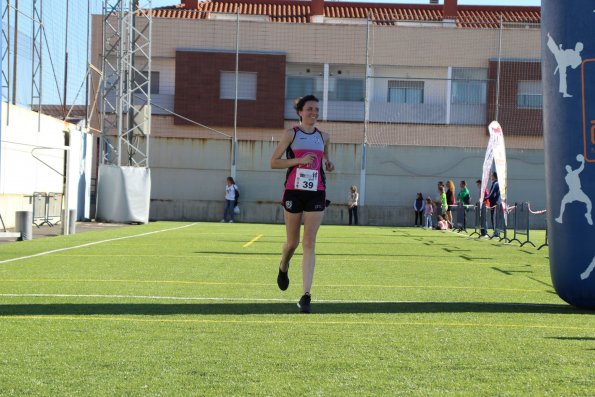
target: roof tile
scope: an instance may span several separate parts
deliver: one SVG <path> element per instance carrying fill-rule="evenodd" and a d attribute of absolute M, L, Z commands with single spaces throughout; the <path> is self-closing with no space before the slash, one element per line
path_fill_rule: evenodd
<path fill-rule="evenodd" d="M 237 13 L 251 15 L 267 15 L 271 21 L 294 23 L 310 23 L 310 2 L 302 0 L 206 0 L 199 2 L 196 9 L 187 9 L 184 3 L 170 6 L 154 8 L 151 16 L 158 18 L 205 19 L 209 17 L 210 13 Z M 398 20 L 405 21 L 441 21 L 443 17 L 441 6 L 426 4 L 405 4 L 330 2 L 326 2 L 324 8 L 325 17 L 336 18 L 350 18 L 365 19 L 371 13 L 376 24 L 391 24 Z M 501 17 L 504 22 L 534 23 L 541 23 L 540 7 L 459 6 L 457 10 L 457 26 L 469 28 L 491 28 L 498 27 Z"/>

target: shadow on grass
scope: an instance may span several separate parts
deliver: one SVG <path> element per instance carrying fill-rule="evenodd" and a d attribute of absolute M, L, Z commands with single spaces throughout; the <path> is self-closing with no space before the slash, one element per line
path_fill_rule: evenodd
<path fill-rule="evenodd" d="M 0 316 L 103 315 L 239 315 L 266 314 L 293 314 L 297 312 L 296 304 L 284 302 L 276 303 L 263 302 L 245 303 L 190 303 L 178 304 L 125 303 L 117 304 L 113 303 L 105 304 L 16 304 L 0 305 Z M 377 302 L 313 302 L 313 312 L 319 314 L 359 314 L 448 313 L 507 313 L 550 314 L 587 314 L 592 315 L 593 311 L 578 309 L 568 305 L 507 303 L 455 302 Z"/>

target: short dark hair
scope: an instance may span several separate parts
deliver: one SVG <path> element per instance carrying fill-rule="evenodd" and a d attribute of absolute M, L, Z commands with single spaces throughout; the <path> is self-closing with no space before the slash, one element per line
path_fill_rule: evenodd
<path fill-rule="evenodd" d="M 295 101 L 294 107 L 296 111 L 296 113 L 300 119 L 301 122 L 301 116 L 299 116 L 299 112 L 302 111 L 304 106 L 306 102 L 311 101 L 319 102 L 319 99 L 313 95 L 310 94 L 303 97 L 299 98 Z"/>
<path fill-rule="evenodd" d="M 492 175 L 495 179 L 499 179 L 498 178 L 497 172 L 494 171 Z"/>

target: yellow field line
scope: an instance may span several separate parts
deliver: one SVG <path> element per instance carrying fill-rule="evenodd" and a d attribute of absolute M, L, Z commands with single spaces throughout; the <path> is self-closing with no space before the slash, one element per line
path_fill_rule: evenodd
<path fill-rule="evenodd" d="M 263 235 L 261 234 L 255 237 L 250 241 L 243 245 L 243 248 L 249 247 L 251 245 L 255 242 L 259 240 Z"/>
<path fill-rule="evenodd" d="M 370 258 L 349 258 L 349 262 L 364 262 L 372 266 L 385 266 L 386 263 L 397 264 L 419 264 L 419 258 L 414 258 L 410 259 L 401 257 L 391 258 L 394 255 L 380 256 L 382 263 L 378 258 L 379 263 L 370 263 Z M 440 266 L 444 267 L 453 265 L 462 266 L 462 265 L 475 267 L 482 266 L 494 266 L 494 262 L 488 262 L 468 261 L 460 259 L 450 260 L 450 258 L 444 258 L 436 256 L 442 262 L 426 266 L 436 267 Z M 253 261 L 255 256 L 245 257 L 238 255 L 227 255 L 223 253 L 200 253 L 201 257 L 205 257 L 221 259 L 227 259 Z M 54 257 L 74 258 L 83 257 L 106 257 L 106 253 L 96 254 L 85 254 L 69 253 L 67 254 L 53 254 Z M 119 258 L 136 257 L 140 258 L 149 257 L 155 257 L 155 254 L 117 254 L 111 253 L 107 256 L 111 258 Z M 196 258 L 196 254 L 188 255 L 175 255 L 159 254 L 160 257 L 169 258 Z M 519 267 L 518 263 L 498 263 L 499 267 L 512 266 Z M 545 264 L 533 264 L 532 266 L 545 268 L 549 265 Z M 332 254 L 336 257 L 348 256 L 350 254 Z M 297 251 L 294 257 L 301 257 L 303 252 Z M 318 263 L 325 261 L 324 259 L 318 259 Z M 265 252 L 262 257 L 268 256 Z"/>
<path fill-rule="evenodd" d="M 272 283 L 241 283 L 197 281 L 167 280 L 138 280 L 116 279 L 0 279 L 0 283 L 10 283 L 14 282 L 33 283 L 66 283 L 70 282 L 75 283 L 111 283 L 165 284 L 211 285 L 234 285 L 257 286 L 267 286 Z M 524 292 L 544 292 L 544 289 L 528 289 L 506 288 L 489 287 L 467 286 L 413 285 L 389 285 L 367 284 L 318 284 L 317 287 L 324 288 L 371 288 L 394 289 L 443 289 L 466 290 L 495 291 Z"/>
<path fill-rule="evenodd" d="M 234 324 L 273 325 L 277 324 L 282 325 L 326 325 L 333 326 L 356 325 L 368 326 L 372 325 L 381 326 L 412 326 L 435 327 L 484 328 L 533 329 L 557 330 L 592 331 L 592 327 L 555 326 L 547 325 L 511 324 L 503 324 L 453 323 L 392 321 L 339 321 L 335 320 L 329 321 L 313 321 L 309 320 L 305 321 L 292 319 L 290 320 L 248 320 L 198 319 L 144 318 L 113 316 L 106 317 L 76 316 L 55 316 L 49 315 L 45 316 L 33 315 L 35 316 L 18 315 L 12 316 L 0 316 L 1 320 L 37 320 L 60 321 L 104 321 L 127 322 L 152 323 L 179 323 L 202 324 Z"/>

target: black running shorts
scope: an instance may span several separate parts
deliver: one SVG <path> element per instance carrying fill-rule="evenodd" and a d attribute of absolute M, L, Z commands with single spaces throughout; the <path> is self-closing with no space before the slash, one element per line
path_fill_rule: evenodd
<path fill-rule="evenodd" d="M 285 210 L 291 213 L 314 212 L 324 211 L 326 204 L 326 196 L 325 191 L 314 191 L 292 190 L 285 190 L 282 203 Z"/>

